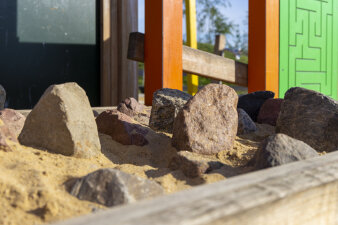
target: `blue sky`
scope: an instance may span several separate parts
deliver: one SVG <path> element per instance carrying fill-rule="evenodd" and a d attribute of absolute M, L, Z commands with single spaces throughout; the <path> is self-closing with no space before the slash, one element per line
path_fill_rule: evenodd
<path fill-rule="evenodd" d="M 229 0 L 232 6 L 229 8 L 222 9 L 222 11 L 227 18 L 235 24 L 239 24 L 241 32 L 247 31 L 247 27 L 243 24 L 243 21 L 245 17 L 248 10 L 248 0 Z M 139 30 L 140 32 L 144 32 L 144 0 L 138 0 L 139 6 Z M 230 42 L 234 41 L 233 40 L 232 36 L 228 36 L 227 39 Z M 183 32 L 185 35 L 185 28 Z"/>

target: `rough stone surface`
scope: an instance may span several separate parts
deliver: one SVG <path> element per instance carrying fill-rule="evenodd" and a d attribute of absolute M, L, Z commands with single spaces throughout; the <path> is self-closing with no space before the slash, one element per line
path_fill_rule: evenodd
<path fill-rule="evenodd" d="M 257 131 L 257 128 L 255 123 L 254 123 L 250 117 L 243 109 L 239 108 L 237 109 L 238 115 L 238 126 L 237 135 L 241 135 L 246 134 Z"/>
<path fill-rule="evenodd" d="M 164 88 L 156 91 L 153 96 L 152 107 L 149 126 L 154 130 L 167 132 L 172 134 L 174 121 L 178 113 L 192 96 L 179 90 L 171 89 Z"/>
<path fill-rule="evenodd" d="M 277 166 L 289 163 L 296 161 L 303 160 L 315 157 L 320 155 L 316 151 L 308 145 L 301 141 L 292 138 L 284 134 L 277 134 L 269 137 L 262 143 L 254 158 L 255 162 L 255 168 L 260 169 Z"/>
<path fill-rule="evenodd" d="M 12 109 L 2 109 L 4 110 L 0 110 L 0 118 L 8 127 L 11 131 L 13 133 L 17 136 L 20 134 L 25 122 L 26 118 L 25 116 L 24 116 L 20 113 Z"/>
<path fill-rule="evenodd" d="M 150 198 L 164 194 L 164 190 L 160 185 L 153 181 L 148 180 L 113 169 L 101 169 L 87 175 L 87 176 L 77 179 L 73 179 L 66 182 L 66 187 L 69 193 L 81 200 L 85 200 L 104 205 L 108 207 L 135 202 L 135 201 Z"/>
<path fill-rule="evenodd" d="M 259 113 L 261 107 L 267 99 L 273 98 L 275 94 L 273 92 L 269 91 L 257 91 L 259 92 L 255 92 L 248 94 L 240 96 L 238 102 L 238 108 L 242 108 L 251 118 L 254 122 L 257 122 L 257 117 Z"/>
<path fill-rule="evenodd" d="M 100 133 L 106 134 L 112 137 L 112 139 L 124 145 L 132 145 L 143 146 L 149 143 L 145 137 L 148 132 L 145 127 L 143 127 L 127 115 L 116 110 L 108 110 L 101 113 L 96 119 L 97 126 Z"/>
<path fill-rule="evenodd" d="M 4 108 L 5 103 L 6 99 L 6 92 L 2 85 L 0 83 L 0 110 Z"/>
<path fill-rule="evenodd" d="M 274 126 L 276 126 L 276 124 L 281 108 L 281 106 L 284 100 L 282 99 L 269 99 L 265 101 L 260 110 L 258 115 L 257 120 L 258 123 L 267 124 Z"/>
<path fill-rule="evenodd" d="M 10 140 L 14 142 L 18 142 L 16 135 L 12 132 L 11 131 L 5 123 L 0 119 L 0 150 L 5 151 L 7 151 L 9 146 L 8 145 L 6 141 L 6 140 Z"/>
<path fill-rule="evenodd" d="M 140 103 L 135 99 L 131 97 L 126 99 L 118 105 L 117 110 L 131 117 L 136 121 L 144 125 L 149 126 L 150 112 L 149 108 Z"/>
<path fill-rule="evenodd" d="M 237 105 L 238 97 L 235 91 L 227 85 L 217 84 L 209 84 L 204 87 L 192 98 L 191 98 L 177 116 L 175 120 L 173 132 L 172 145 L 179 150 L 185 150 L 203 154 L 212 154 L 217 153 L 223 150 L 231 150 L 236 136 L 238 124 Z"/>
<path fill-rule="evenodd" d="M 302 141 L 306 143 L 318 151 L 323 151 L 328 152 L 338 150 L 338 101 L 332 99 L 320 93 L 302 88 L 292 88 L 287 91 L 276 126 L 276 132 L 286 134 L 289 136 Z"/>
<path fill-rule="evenodd" d="M 19 138 L 20 143 L 24 145 L 43 148 L 55 153 L 71 156 L 89 158 L 97 155 L 101 150 L 97 129 L 93 113 L 88 99 L 84 90 L 75 83 L 67 83 L 63 84 L 50 86 L 45 92 L 27 118 L 24 126 Z"/>
<path fill-rule="evenodd" d="M 180 170 L 188 177 L 193 178 L 202 176 L 204 174 L 220 168 L 225 164 L 220 163 L 222 162 L 207 160 L 202 158 L 198 156 L 194 153 L 186 151 L 180 151 L 182 152 L 178 152 L 176 156 L 174 156 L 169 165 L 169 168 L 173 170 Z"/>

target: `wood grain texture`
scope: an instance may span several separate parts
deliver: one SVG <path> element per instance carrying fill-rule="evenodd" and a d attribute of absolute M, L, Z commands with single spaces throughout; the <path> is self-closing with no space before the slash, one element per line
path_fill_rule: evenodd
<path fill-rule="evenodd" d="M 57 225 L 106 225 L 110 224 L 123 225 L 147 225 L 151 224 L 164 225 L 215 225 L 222 224 L 241 225 L 246 224 L 269 225 L 274 224 L 279 225 L 295 225 L 299 224 L 328 225 L 338 223 L 338 151 L 309 160 L 292 163 L 282 166 L 263 170 L 239 176 L 220 182 L 199 187 L 154 199 L 116 208 L 60 223 Z"/>

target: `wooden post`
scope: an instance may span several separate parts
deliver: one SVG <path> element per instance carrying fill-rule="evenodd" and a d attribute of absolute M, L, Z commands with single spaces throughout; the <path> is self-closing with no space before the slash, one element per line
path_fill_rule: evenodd
<path fill-rule="evenodd" d="M 183 15 L 182 0 L 145 0 L 145 80 L 145 105 L 151 105 L 153 93 L 160 88 L 170 88 L 182 90 L 182 34 L 182 19 Z"/>
<path fill-rule="evenodd" d="M 190 47 L 197 49 L 197 36 L 196 15 L 196 1 L 194 0 L 185 0 L 186 12 L 187 41 L 187 45 Z M 199 84 L 198 76 L 192 74 L 188 74 L 187 77 L 188 94 L 194 95 L 197 93 L 198 89 L 198 82 Z"/>

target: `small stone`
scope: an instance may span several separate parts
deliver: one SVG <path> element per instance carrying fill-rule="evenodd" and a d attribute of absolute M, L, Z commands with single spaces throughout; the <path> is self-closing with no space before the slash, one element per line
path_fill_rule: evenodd
<path fill-rule="evenodd" d="M 4 108 L 5 103 L 6 99 L 6 92 L 2 85 L 0 83 L 0 110 Z"/>
<path fill-rule="evenodd" d="M 195 153 L 190 152 L 186 151 L 180 151 L 182 152 L 178 152 L 176 156 L 174 156 L 169 165 L 169 168 L 173 170 L 181 170 L 185 176 L 189 177 L 190 178 L 200 177 L 204 174 L 220 168 L 224 165 L 220 162 L 216 161 L 207 160 Z"/>
<path fill-rule="evenodd" d="M 4 110 L 0 110 L 0 118 L 7 126 L 11 131 L 13 133 L 17 136 L 20 134 L 23 128 L 26 118 L 25 116 L 15 110 L 11 109 L 2 109 Z"/>
<path fill-rule="evenodd" d="M 239 108 L 237 109 L 238 113 L 238 126 L 237 135 L 241 135 L 251 133 L 257 131 L 257 129 L 256 125 L 252 120 L 250 117 L 243 109 Z"/>
<path fill-rule="evenodd" d="M 148 131 L 145 127 L 143 127 L 127 115 L 116 110 L 108 110 L 101 113 L 96 119 L 97 126 L 100 133 L 106 134 L 112 137 L 112 139 L 124 145 L 130 145 L 143 146 L 148 144 L 148 140 L 144 137 L 147 135 Z"/>
<path fill-rule="evenodd" d="M 297 87 L 288 90 L 285 95 L 284 102 L 282 105 L 279 117 L 277 121 L 276 132 L 285 134 L 296 139 L 303 141 L 318 151 L 323 152 L 323 151 L 327 152 L 336 151 L 338 148 L 338 101 L 330 98 L 318 92 Z"/>
<path fill-rule="evenodd" d="M 203 154 L 214 154 L 224 150 L 230 150 L 233 146 L 237 131 L 238 124 L 237 105 L 238 97 L 235 91 L 227 85 L 217 84 L 210 84 L 203 87 L 194 97 L 189 100 L 181 111 L 180 111 L 175 120 L 173 132 L 172 145 L 179 150 L 185 150 Z"/>
<path fill-rule="evenodd" d="M 93 157 L 97 155 L 101 152 L 101 148 L 98 135 L 97 128 L 92 110 L 88 99 L 84 90 L 75 83 L 67 83 L 63 84 L 50 86 L 45 92 L 27 118 L 24 126 L 19 138 L 20 143 L 24 145 L 43 148 L 49 151 L 69 156 L 73 156 L 85 158 Z"/>
<path fill-rule="evenodd" d="M 108 168 L 110 169 L 101 169 L 87 175 L 87 176 L 77 179 L 68 180 L 65 184 L 68 192 L 79 199 L 93 202 L 104 205 L 108 207 L 131 203 L 135 202 L 139 200 L 152 198 L 164 194 L 163 188 L 158 184 L 156 182 L 140 178 L 136 176 L 125 173 L 118 170 Z"/>
<path fill-rule="evenodd" d="M 260 169 L 277 166 L 297 161 L 302 160 L 309 159 L 320 155 L 315 150 L 305 143 L 301 141 L 292 138 L 284 134 L 276 134 L 269 137 L 265 140 L 262 143 L 254 158 L 256 168 Z"/>
<path fill-rule="evenodd" d="M 174 121 L 178 113 L 192 96 L 179 90 L 165 88 L 156 91 L 153 96 L 152 107 L 149 126 L 154 130 L 159 131 L 163 131 L 168 133 L 172 133 Z"/>
<path fill-rule="evenodd" d="M 16 136 L 0 118 L 0 150 L 7 151 L 9 146 L 7 142 L 7 140 L 9 140 L 14 142 L 18 142 L 17 138 Z"/>
<path fill-rule="evenodd" d="M 126 99 L 123 102 L 118 105 L 117 110 L 133 118 L 133 119 L 141 124 L 148 126 L 149 126 L 150 112 L 149 108 L 146 107 L 142 104 L 141 104 L 135 99 L 131 97 Z"/>
<path fill-rule="evenodd" d="M 242 108 L 251 118 L 254 122 L 257 122 L 257 117 L 259 113 L 261 107 L 267 99 L 274 98 L 274 93 L 270 91 L 257 91 L 259 92 L 255 92 L 241 96 L 239 97 L 238 104 L 237 108 Z"/>
<path fill-rule="evenodd" d="M 279 114 L 281 110 L 281 106 L 284 100 L 282 99 L 269 99 L 265 101 L 260 110 L 258 116 L 257 121 L 258 123 L 267 124 L 274 126 L 276 126 L 276 124 Z"/>

